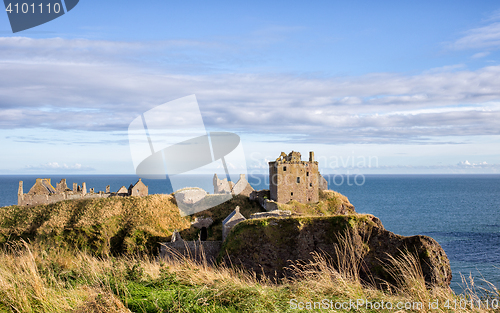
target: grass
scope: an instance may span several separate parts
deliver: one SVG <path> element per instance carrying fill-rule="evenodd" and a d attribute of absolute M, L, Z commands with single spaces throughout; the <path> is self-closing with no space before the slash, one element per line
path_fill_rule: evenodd
<path fill-rule="evenodd" d="M 21 239 L 44 242 L 56 247 L 60 246 L 84 250 L 99 255 L 142 252 L 147 253 L 155 253 L 157 242 L 168 241 L 175 229 L 179 230 L 184 240 L 196 240 L 200 231 L 190 225 L 194 218 L 202 216 L 212 218 L 214 222 L 209 231 L 208 240 L 222 240 L 222 220 L 226 217 L 239 205 L 242 214 L 248 218 L 251 214 L 264 211 L 259 204 L 245 196 L 239 195 L 226 202 L 190 216 L 181 216 L 173 195 L 157 195 L 142 197 L 113 197 L 100 199 L 76 200 L 69 200 L 56 203 L 31 207 L 23 206 L 0 207 L 0 246 L 7 242 Z M 333 215 L 344 207 L 349 212 L 354 212 L 354 208 L 346 197 L 333 191 L 321 192 L 321 201 L 316 204 L 301 204 L 296 202 L 280 205 L 284 209 L 291 210 L 295 213 L 311 215 Z M 209 202 L 218 195 L 212 195 L 205 200 Z"/>
<path fill-rule="evenodd" d="M 181 217 L 174 196 L 157 194 L 144 197 L 113 197 L 101 199 L 77 200 L 62 201 L 57 203 L 31 207 L 23 206 L 12 206 L 0 208 L 0 246 L 8 242 L 22 239 L 34 242 L 40 242 L 55 247 L 61 247 L 74 248 L 98 255 L 132 253 L 156 253 L 158 242 L 169 241 L 174 230 L 178 229 L 185 240 L 196 240 L 200 230 L 191 226 L 191 221 L 196 217 L 201 216 L 210 217 L 215 221 L 210 231 L 208 240 L 222 240 L 222 220 L 234 210 L 236 206 L 240 206 L 242 213 L 247 217 L 254 213 L 263 211 L 261 207 L 256 203 L 243 196 L 237 196 L 226 202 L 192 216 Z"/>
<path fill-rule="evenodd" d="M 100 255 L 105 255 L 111 253 L 135 253 L 139 252 L 152 253 L 157 249 L 157 242 L 169 239 L 175 229 L 182 229 L 191 227 L 189 220 L 181 217 L 172 195 L 150 195 L 146 197 L 112 197 L 103 199 L 71 200 L 50 204 L 31 207 L 20 206 L 0 207 L 0 244 L 21 239 L 41 242 L 56 247 L 66 247 L 79 249 Z"/>
<path fill-rule="evenodd" d="M 329 216 L 331 215 L 342 214 L 355 213 L 355 208 L 349 201 L 347 197 L 337 192 L 330 190 L 324 191 L 320 190 L 319 195 L 319 203 L 311 203 L 305 204 L 292 200 L 285 204 L 279 203 L 278 206 L 280 210 L 289 210 L 296 214 L 303 215 Z"/>
<path fill-rule="evenodd" d="M 362 264 L 356 261 L 358 257 L 350 249 L 348 237 L 339 238 L 339 259 L 332 260 L 318 253 L 306 264 L 297 264 L 292 268 L 296 273 L 295 278 L 276 281 L 263 276 L 258 279 L 255 273 L 223 265 L 212 267 L 203 262 L 198 263 L 183 258 L 164 260 L 155 259 L 144 255 L 111 257 L 90 255 L 82 251 L 48 248 L 24 242 L 5 248 L 0 254 L 0 312 L 245 312 L 296 312 L 295 305 L 310 305 L 313 312 L 320 312 L 318 305 L 347 303 L 359 299 L 365 302 L 359 306 L 358 312 L 394 312 L 398 310 L 378 310 L 372 307 L 383 302 L 410 304 L 421 301 L 423 305 L 413 310 L 399 311 L 428 312 L 456 312 L 453 308 L 444 308 L 445 303 L 459 302 L 461 298 L 449 289 L 430 289 L 426 288 L 415 257 L 408 254 L 393 260 L 391 269 L 400 274 L 399 286 L 383 291 L 361 282 L 357 274 Z M 484 299 L 482 295 L 469 288 L 460 296 L 475 299 Z M 491 309 L 467 308 L 459 312 L 499 312 Z M 489 294 L 490 299 L 498 299 L 498 290 L 492 288 Z M 441 304 L 437 310 L 429 310 L 429 304 L 437 301 Z"/>
<path fill-rule="evenodd" d="M 192 217 L 181 217 L 172 195 L 152 195 L 144 198 L 134 197 L 69 201 L 28 208 L 13 206 L 0 209 L 0 312 L 297 312 L 300 305 L 312 312 L 321 312 L 325 304 L 347 304 L 358 299 L 364 301 L 357 312 L 395 312 L 399 310 L 376 310 L 376 305 L 382 303 L 423 303 L 422 307 L 399 311 L 430 312 L 500 312 L 500 310 L 466 307 L 458 310 L 452 306 L 464 299 L 475 301 L 499 301 L 499 292 L 492 284 L 488 290 L 477 287 L 473 278 L 464 278 L 464 292 L 459 296 L 448 289 L 430 288 L 425 285 L 418 257 L 406 251 L 392 259 L 386 270 L 393 276 L 395 282 L 382 291 L 359 277 L 363 250 L 358 249 L 348 234 L 331 240 L 335 250 L 335 260 L 322 253 L 316 253 L 306 262 L 292 264 L 289 269 L 294 275 L 281 279 L 242 269 L 229 262 L 210 267 L 205 261 L 197 262 L 183 257 L 160 259 L 149 253 L 160 239 L 169 237 L 174 229 L 179 229 L 188 238 Z M 245 216 L 261 211 L 258 205 L 238 195 L 230 201 L 194 216 L 212 217 L 216 226 L 238 205 Z M 349 204 L 338 193 L 322 194 L 322 203 L 329 208 L 326 212 L 333 214 L 332 210 Z M 344 216 L 319 218 L 335 229 L 343 225 L 340 221 L 370 223 L 369 218 Z M 283 220 L 284 226 L 289 227 L 289 236 L 298 227 L 309 227 L 309 217 L 303 216 L 297 219 Z M 272 223 L 272 219 L 256 219 L 237 226 L 231 236 L 235 237 L 250 224 Z M 214 227 L 210 238 L 218 240 L 220 229 Z M 288 240 L 269 233 L 269 237 L 275 240 Z M 437 309 L 429 308 L 436 300 L 439 305 Z"/>

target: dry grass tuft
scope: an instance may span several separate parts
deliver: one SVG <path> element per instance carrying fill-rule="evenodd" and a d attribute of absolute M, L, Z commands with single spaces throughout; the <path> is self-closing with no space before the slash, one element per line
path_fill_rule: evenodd
<path fill-rule="evenodd" d="M 425 284 L 417 256 L 405 252 L 391 259 L 389 269 L 398 283 L 389 291 L 383 291 L 361 282 L 359 275 L 363 259 L 348 233 L 339 237 L 336 257 L 332 258 L 324 254 L 314 253 L 310 262 L 294 265 L 295 277 L 278 281 L 226 264 L 210 267 L 204 258 L 198 261 L 180 255 L 169 259 L 158 259 L 144 255 L 131 255 L 116 257 L 99 257 L 76 251 L 57 248 L 49 248 L 23 242 L 0 251 L 0 311 L 21 312 L 111 312 L 150 311 L 144 308 L 155 299 L 156 310 L 172 312 L 192 310 L 206 312 L 282 312 L 291 311 L 288 302 L 292 299 L 299 301 L 315 301 L 323 299 L 338 301 L 365 299 L 369 301 L 412 302 L 419 301 L 426 305 L 412 311 L 425 312 L 495 312 L 484 308 L 446 309 L 443 304 L 461 299 L 449 289 L 430 289 Z M 487 295 L 491 298 L 498 299 L 498 290 L 494 288 L 483 294 L 470 278 L 463 297 L 477 301 Z M 428 303 L 437 299 L 441 306 L 436 310 L 429 310 Z M 377 312 L 361 308 L 360 312 Z M 146 297 L 153 293 L 159 293 L 150 299 Z"/>

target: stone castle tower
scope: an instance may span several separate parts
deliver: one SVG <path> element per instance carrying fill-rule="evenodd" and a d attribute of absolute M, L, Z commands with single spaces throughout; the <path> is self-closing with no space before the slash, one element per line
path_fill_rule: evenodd
<path fill-rule="evenodd" d="M 301 161 L 301 153 L 292 151 L 287 156 L 284 152 L 273 162 L 269 162 L 270 194 L 271 200 L 282 203 L 286 203 L 291 200 L 295 200 L 302 203 L 314 203 L 319 201 L 319 189 L 327 190 L 327 181 L 320 175 L 318 168 L 318 162 L 314 160 L 314 152 L 309 152 L 309 161 Z"/>

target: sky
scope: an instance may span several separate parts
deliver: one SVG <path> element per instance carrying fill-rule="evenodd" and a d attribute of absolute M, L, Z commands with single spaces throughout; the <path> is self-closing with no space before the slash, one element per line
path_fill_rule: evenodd
<path fill-rule="evenodd" d="M 127 130 L 132 121 L 145 112 L 162 104 L 195 94 L 206 130 L 234 132 L 240 136 L 248 173 L 267 173 L 267 161 L 276 159 L 282 152 L 299 151 L 306 160 L 309 151 L 314 151 L 322 173 L 411 174 L 444 173 L 500 174 L 500 4 L 496 1 L 314 1 L 149 1 L 145 2 L 81 0 L 73 10 L 52 21 L 34 28 L 13 34 L 6 13 L 0 15 L 0 174 L 134 174 Z"/>

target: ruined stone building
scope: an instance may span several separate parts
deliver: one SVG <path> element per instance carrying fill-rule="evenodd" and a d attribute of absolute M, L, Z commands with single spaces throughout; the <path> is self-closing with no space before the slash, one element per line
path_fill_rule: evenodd
<path fill-rule="evenodd" d="M 77 183 L 73 183 L 72 189 L 68 188 L 66 181 L 66 179 L 61 179 L 54 189 L 51 183 L 51 179 L 47 178 L 37 178 L 35 183 L 31 188 L 28 193 L 25 194 L 23 188 L 23 181 L 19 181 L 18 198 L 18 205 L 35 205 L 53 203 L 65 200 L 78 199 L 103 198 L 114 196 L 144 196 L 148 195 L 148 188 L 140 179 L 133 186 L 132 183 L 128 189 L 123 186 L 115 193 L 110 192 L 110 186 L 108 185 L 105 192 L 101 191 L 96 193 L 92 187 L 87 193 L 87 187 L 84 181 L 80 187 Z"/>
<path fill-rule="evenodd" d="M 236 184 L 232 183 L 234 182 L 228 181 L 226 177 L 222 180 L 218 178 L 217 174 L 214 174 L 213 182 L 214 190 L 214 194 L 232 194 L 236 195 L 240 194 L 242 195 L 249 196 L 254 190 L 248 182 L 246 178 L 245 174 L 240 174 L 240 178 Z"/>
<path fill-rule="evenodd" d="M 242 221 L 246 220 L 246 218 L 240 213 L 240 209 L 238 205 L 234 211 L 223 220 L 222 225 L 223 223 L 222 233 L 223 241 L 224 241 L 229 233 L 235 225 Z"/>
<path fill-rule="evenodd" d="M 148 186 L 147 186 L 143 183 L 141 178 L 139 178 L 139 180 L 133 185 L 131 184 L 128 189 L 128 195 L 131 196 L 141 196 L 139 197 L 147 196 L 149 192 L 148 190 Z"/>
<path fill-rule="evenodd" d="M 287 156 L 284 152 L 273 162 L 269 162 L 270 196 L 271 200 L 282 203 L 286 203 L 291 200 L 295 200 L 302 203 L 314 203 L 319 201 L 319 189 L 325 190 L 328 189 L 327 182 L 320 174 L 318 168 L 318 162 L 314 160 L 314 152 L 309 152 L 309 161 L 301 161 L 301 153 L 292 151 Z"/>

